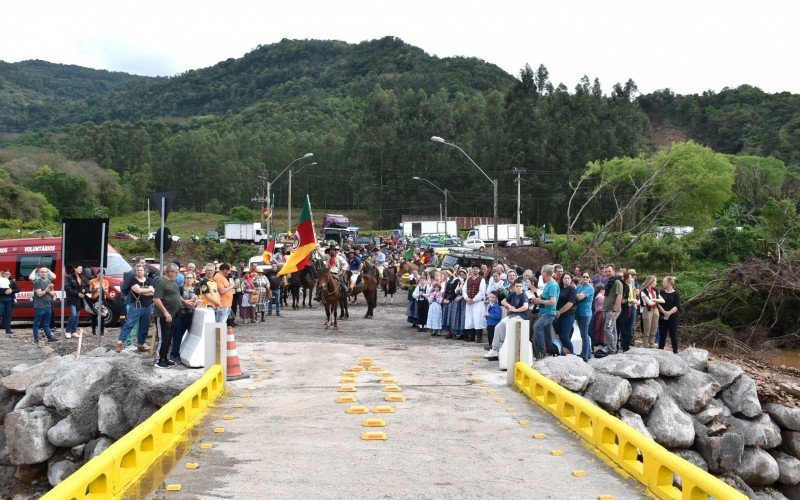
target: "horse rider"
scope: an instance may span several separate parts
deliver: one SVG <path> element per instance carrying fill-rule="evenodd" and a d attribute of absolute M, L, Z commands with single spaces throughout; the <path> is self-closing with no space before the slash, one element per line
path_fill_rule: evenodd
<path fill-rule="evenodd" d="M 376 268 L 378 272 L 378 278 L 379 280 L 383 278 L 384 270 L 387 260 L 386 256 L 383 252 L 383 247 L 386 245 L 382 245 L 375 248 L 374 263 Z"/>
<path fill-rule="evenodd" d="M 348 257 L 347 262 L 349 267 L 350 273 L 350 290 L 353 290 L 363 268 L 363 263 L 362 259 L 358 255 L 354 248 L 350 248 L 348 252 Z"/>
<path fill-rule="evenodd" d="M 345 277 L 348 267 L 348 262 L 342 255 L 338 253 L 338 248 L 334 242 L 333 244 L 329 245 L 325 252 L 328 256 L 323 261 L 324 264 L 329 270 L 332 275 L 337 278 L 340 286 L 343 290 L 348 290 L 345 281 Z M 316 287 L 316 300 L 321 302 L 321 287 Z"/>

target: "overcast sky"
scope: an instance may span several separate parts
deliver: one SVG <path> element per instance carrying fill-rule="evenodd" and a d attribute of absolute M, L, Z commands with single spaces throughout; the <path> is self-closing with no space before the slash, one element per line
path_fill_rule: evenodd
<path fill-rule="evenodd" d="M 170 76 L 240 56 L 256 47 L 287 39 L 335 39 L 353 43 L 393 35 L 436 56 L 474 56 L 495 64 L 516 76 L 526 62 L 535 68 L 541 63 L 548 67 L 553 83 L 564 82 L 571 90 L 583 74 L 600 78 L 604 88 L 632 77 L 642 92 L 668 87 L 679 93 L 692 93 L 749 83 L 770 92 L 785 91 L 800 93 L 799 0 L 737 0 L 541 1 L 405 0 L 401 1 L 305 0 L 282 1 L 196 0 L 190 2 L 162 0 L 71 1 L 13 0 L 3 3 L 0 30 L 0 59 L 9 62 L 34 59 L 147 75 Z"/>

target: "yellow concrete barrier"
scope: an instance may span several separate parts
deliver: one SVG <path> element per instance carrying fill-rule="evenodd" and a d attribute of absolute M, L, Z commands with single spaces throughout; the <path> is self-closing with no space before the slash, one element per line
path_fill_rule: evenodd
<path fill-rule="evenodd" d="M 712 497 L 718 499 L 739 499 L 746 500 L 746 496 L 717 478 L 672 453 L 657 443 L 577 394 L 573 393 L 547 378 L 525 363 L 516 362 L 514 372 L 514 384 L 525 394 L 556 417 L 585 440 L 593 444 L 633 477 L 650 489 L 653 494 L 662 499 L 675 499 L 698 500 Z M 681 478 L 682 490 L 673 486 L 673 473 Z"/>
<path fill-rule="evenodd" d="M 158 458 L 182 439 L 183 433 L 201 417 L 204 411 L 222 392 L 224 381 L 222 365 L 213 365 L 203 376 L 144 421 L 96 457 L 92 459 L 41 498 L 48 500 L 70 500 L 119 498 L 132 483 L 141 477 Z"/>

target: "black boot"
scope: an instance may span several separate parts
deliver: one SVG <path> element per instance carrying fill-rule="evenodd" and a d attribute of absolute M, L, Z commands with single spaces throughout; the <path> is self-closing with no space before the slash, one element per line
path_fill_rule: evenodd
<path fill-rule="evenodd" d="M 476 331 L 475 338 L 475 342 L 478 343 L 482 343 L 483 331 L 482 329 L 477 329 Z"/>
<path fill-rule="evenodd" d="M 468 341 L 473 341 L 474 339 L 474 334 L 475 330 L 473 329 L 466 329 L 465 331 L 465 335 L 461 337 L 461 340 Z"/>

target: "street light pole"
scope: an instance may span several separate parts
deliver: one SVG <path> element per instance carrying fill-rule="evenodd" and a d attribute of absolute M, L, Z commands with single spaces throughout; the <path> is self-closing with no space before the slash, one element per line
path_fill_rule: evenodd
<path fill-rule="evenodd" d="M 288 205 L 287 210 L 288 218 L 287 233 L 291 233 L 292 221 L 291 197 L 292 193 L 292 180 L 293 172 L 290 168 L 288 171 Z M 302 169 L 308 166 L 317 164 L 317 162 L 312 162 L 299 167 L 295 173 L 295 174 L 299 173 Z"/>
<path fill-rule="evenodd" d="M 513 170 L 517 175 L 517 216 L 516 220 L 517 224 L 517 228 L 519 228 L 521 221 L 521 174 L 525 173 L 525 169 L 515 168 Z M 518 245 L 522 245 L 522 237 L 524 234 L 524 229 L 522 234 L 518 234 Z"/>
<path fill-rule="evenodd" d="M 496 264 L 498 261 L 498 248 L 499 244 L 498 239 L 498 179 L 491 179 L 471 157 L 461 148 L 455 144 L 448 142 L 440 136 L 432 136 L 431 141 L 447 145 L 457 149 L 480 171 L 493 186 L 493 193 L 494 199 L 493 203 L 494 231 L 494 260 Z"/>
<path fill-rule="evenodd" d="M 291 161 L 272 181 L 272 182 L 277 181 L 277 179 L 287 171 L 293 164 L 302 159 L 308 158 L 313 156 L 313 153 L 306 153 L 306 154 Z M 269 206 L 270 200 L 271 181 L 267 181 L 267 202 Z M 272 213 L 270 212 L 269 218 L 267 222 L 267 233 L 270 234 L 271 232 L 271 227 Z M 291 220 L 290 222 L 290 228 L 291 226 Z"/>

